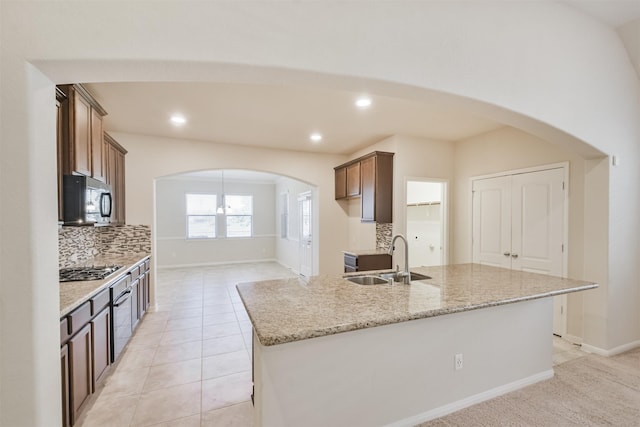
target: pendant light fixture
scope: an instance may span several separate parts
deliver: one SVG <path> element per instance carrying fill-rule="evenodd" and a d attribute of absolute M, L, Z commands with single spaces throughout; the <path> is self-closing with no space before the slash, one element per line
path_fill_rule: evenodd
<path fill-rule="evenodd" d="M 225 214 L 224 201 L 225 194 L 224 189 L 224 170 L 221 170 L 222 181 L 221 182 L 221 196 L 220 201 L 218 205 L 218 207 L 216 211 L 217 214 Z"/>

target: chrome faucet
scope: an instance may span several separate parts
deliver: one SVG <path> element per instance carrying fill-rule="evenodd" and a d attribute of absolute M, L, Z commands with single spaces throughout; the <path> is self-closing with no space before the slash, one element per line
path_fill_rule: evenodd
<path fill-rule="evenodd" d="M 393 237 L 388 253 L 392 255 L 395 249 L 395 242 L 398 238 L 402 239 L 404 243 L 405 253 L 405 266 L 404 270 L 401 275 L 403 278 L 403 284 L 410 284 L 409 259 L 409 254 L 408 241 L 403 235 L 399 234 Z"/>

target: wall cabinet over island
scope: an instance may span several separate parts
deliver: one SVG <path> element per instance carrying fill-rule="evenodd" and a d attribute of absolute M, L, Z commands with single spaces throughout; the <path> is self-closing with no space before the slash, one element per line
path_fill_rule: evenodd
<path fill-rule="evenodd" d="M 341 165 L 334 168 L 335 174 L 335 200 L 345 200 L 359 197 L 361 201 L 361 222 L 392 223 L 393 187 L 393 153 L 376 151 Z"/>

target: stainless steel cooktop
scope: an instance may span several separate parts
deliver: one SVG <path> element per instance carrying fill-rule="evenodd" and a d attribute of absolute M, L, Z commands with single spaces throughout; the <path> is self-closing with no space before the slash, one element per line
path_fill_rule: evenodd
<path fill-rule="evenodd" d="M 63 268 L 59 270 L 59 281 L 62 282 L 77 281 L 100 280 L 105 278 L 122 267 L 121 265 L 111 265 L 105 266 L 93 266 L 81 267 Z"/>

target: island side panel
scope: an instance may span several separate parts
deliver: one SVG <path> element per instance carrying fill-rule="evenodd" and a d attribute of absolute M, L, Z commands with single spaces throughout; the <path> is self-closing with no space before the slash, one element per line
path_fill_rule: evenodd
<path fill-rule="evenodd" d="M 552 376 L 552 298 L 545 298 L 365 329 L 273 346 L 254 345 L 255 427 L 266 426 L 389 425 L 413 425 Z M 463 353 L 463 369 L 454 370 L 454 356 Z"/>

